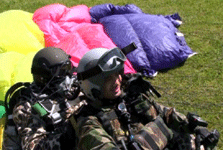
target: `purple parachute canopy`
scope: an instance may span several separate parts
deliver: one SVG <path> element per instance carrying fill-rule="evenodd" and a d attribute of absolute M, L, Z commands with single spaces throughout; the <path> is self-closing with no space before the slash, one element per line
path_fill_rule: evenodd
<path fill-rule="evenodd" d="M 178 29 L 181 23 L 181 17 L 177 14 L 169 15 L 165 16 L 161 15 L 154 15 L 143 13 L 142 10 L 133 4 L 129 4 L 124 6 L 115 6 L 111 4 L 104 4 L 95 6 L 90 9 L 91 21 L 95 23 L 100 23 L 104 26 L 104 30 L 113 41 L 118 47 L 123 48 L 133 42 L 137 45 L 137 49 L 127 54 L 127 58 L 129 59 L 133 66 L 135 70 L 142 73 L 147 76 L 155 76 L 158 70 L 173 68 L 186 60 L 191 55 L 196 54 L 190 48 L 187 44 L 182 33 Z"/>

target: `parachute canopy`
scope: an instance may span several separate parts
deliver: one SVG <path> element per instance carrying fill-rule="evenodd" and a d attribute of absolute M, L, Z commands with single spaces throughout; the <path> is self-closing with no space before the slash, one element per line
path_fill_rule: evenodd
<path fill-rule="evenodd" d="M 33 14 L 31 13 L 20 10 L 11 10 L 0 13 L 0 21 L 1 25 L 0 32 L 0 86 L 0 104 L 3 104 L 4 99 L 6 91 L 14 84 L 17 82 L 32 82 L 31 70 L 30 72 L 31 67 L 32 59 L 34 55 L 39 49 L 43 48 L 45 44 L 44 35 L 37 25 L 33 22 L 32 18 Z M 0 108 L 0 119 L 5 112 L 5 109 L 2 105 Z"/>

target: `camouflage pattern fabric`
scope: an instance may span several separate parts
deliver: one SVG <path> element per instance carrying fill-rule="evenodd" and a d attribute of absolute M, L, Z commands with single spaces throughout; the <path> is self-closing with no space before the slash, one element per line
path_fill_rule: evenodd
<path fill-rule="evenodd" d="M 46 128 L 47 128 L 46 122 L 44 122 L 40 116 L 32 110 L 32 107 L 30 103 L 26 101 L 22 101 L 16 105 L 13 111 L 13 119 L 16 125 L 18 132 L 18 133 L 21 138 L 21 143 L 22 149 L 35 150 L 45 149 L 49 150 L 53 149 L 56 150 L 60 150 L 61 148 L 61 140 L 64 133 L 68 130 L 71 130 L 68 132 L 72 132 L 70 131 L 74 129 L 72 127 L 68 129 L 69 125 L 68 127 L 69 120 L 65 119 L 63 123 L 63 128 L 64 129 L 59 132 L 48 132 Z M 65 116 L 68 117 L 72 114 L 69 113 L 73 113 L 73 110 L 69 109 L 66 112 Z M 68 143 L 67 147 L 70 144 L 72 144 L 75 149 L 75 144 L 73 141 L 72 143 Z"/>
<path fill-rule="evenodd" d="M 134 134 L 137 135 L 140 131 L 144 130 L 148 132 L 149 134 L 157 132 L 157 133 L 152 135 L 154 137 L 154 141 L 160 146 L 160 150 L 168 146 L 176 149 L 183 150 L 194 150 L 195 146 L 194 144 L 194 140 L 188 132 L 187 128 L 181 125 L 183 122 L 187 122 L 186 116 L 182 114 L 177 112 L 174 108 L 166 107 L 157 103 L 153 100 L 151 100 L 149 96 L 145 94 L 142 94 L 139 96 L 140 102 L 134 106 L 137 113 L 130 113 L 133 121 L 131 125 Z M 91 149 L 119 149 L 121 148 L 119 139 L 123 139 L 126 143 L 126 139 L 123 136 L 127 137 L 128 133 L 126 129 L 121 124 L 116 122 L 120 120 L 111 120 L 112 130 L 116 130 L 112 133 L 115 133 L 116 138 L 113 138 L 112 134 L 110 134 L 104 129 L 103 124 L 95 115 L 91 115 L 87 116 L 86 115 L 77 118 L 77 125 L 78 147 L 80 149 L 86 150 Z M 162 117 L 167 126 L 173 129 L 175 129 L 174 134 L 174 138 L 170 139 L 167 139 L 163 136 L 158 136 L 157 127 L 153 122 L 158 115 Z M 142 144 L 142 149 L 151 149 L 151 147 L 146 146 Z M 155 130 L 151 131 L 151 129 L 152 128 Z M 115 107 L 111 107 L 112 110 Z M 181 130 L 183 132 L 177 132 Z M 105 110 L 108 111 L 108 109 Z"/>
<path fill-rule="evenodd" d="M 97 117 L 93 116 L 89 116 L 87 117 L 81 117 L 78 119 L 77 126 L 77 134 L 79 138 L 79 141 L 78 148 L 82 150 L 96 149 L 94 150 L 100 149 L 104 149 L 108 150 L 113 149 L 118 149 L 118 147 L 116 143 L 110 135 L 103 129 L 102 124 L 98 121 Z"/>
<path fill-rule="evenodd" d="M 144 126 L 142 130 L 135 135 L 135 139 L 144 147 L 148 148 L 149 149 L 164 149 L 167 145 L 169 141 L 170 140 L 171 140 L 173 136 L 173 132 L 166 126 L 162 119 L 158 116 L 155 121 L 150 122 Z M 166 131 L 167 132 L 163 133 L 162 129 Z M 160 127 L 160 123 L 159 125 L 160 122 L 162 124 L 162 127 Z M 155 123 L 158 122 L 159 122 L 159 123 Z"/>

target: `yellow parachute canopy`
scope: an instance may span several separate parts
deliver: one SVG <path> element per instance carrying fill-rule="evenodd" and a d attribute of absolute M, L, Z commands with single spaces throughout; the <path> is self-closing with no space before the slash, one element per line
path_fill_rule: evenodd
<path fill-rule="evenodd" d="M 18 53 L 19 52 L 11 51 L 13 52 L 0 53 L 0 85 L 0 100 L 4 101 L 4 97 L 5 93 L 14 82 L 13 81 L 12 74 L 13 76 L 14 69 L 17 65 L 17 63 L 26 55 L 22 54 Z"/>
<path fill-rule="evenodd" d="M 0 13 L 0 22 L 1 26 L 0 31 L 0 102 L 4 100 L 5 93 L 11 86 L 17 82 L 31 82 L 32 78 L 30 70 L 31 70 L 31 65 L 33 57 L 38 50 L 42 49 L 45 45 L 44 38 L 44 34 L 32 19 L 33 14 L 31 13 L 20 10 L 11 10 Z"/>
<path fill-rule="evenodd" d="M 0 31 L 0 53 L 5 52 L 11 51 L 15 51 L 23 54 L 27 54 L 32 51 L 36 51 L 40 49 L 44 46 L 44 34 L 39 28 L 33 21 L 32 18 L 33 14 L 31 13 L 20 10 L 11 10 L 0 13 L 0 22 L 1 26 Z"/>
<path fill-rule="evenodd" d="M 5 116 L 4 118 L 0 118 L 0 150 L 2 149 L 3 135 L 5 122 Z"/>
<path fill-rule="evenodd" d="M 12 83 L 23 82 L 32 82 L 33 80 L 32 74 L 31 73 L 31 69 L 32 61 L 36 53 L 37 52 L 31 52 L 25 56 L 22 60 L 18 62 L 17 66 L 16 66 L 12 75 Z"/>
<path fill-rule="evenodd" d="M 10 10 L 0 13 L 0 22 L 1 26 L 0 31 L 0 149 L 2 149 L 3 133 L 5 121 L 5 117 L 2 118 L 2 116 L 5 112 L 4 106 L 2 106 L 6 92 L 11 86 L 17 82 L 32 82 L 31 69 L 32 60 L 36 52 L 41 49 L 45 46 L 44 34 L 39 28 L 32 20 L 33 14 L 31 13 L 20 10 Z"/>

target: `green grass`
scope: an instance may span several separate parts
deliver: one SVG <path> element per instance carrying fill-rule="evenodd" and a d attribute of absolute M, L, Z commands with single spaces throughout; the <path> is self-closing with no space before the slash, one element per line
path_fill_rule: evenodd
<path fill-rule="evenodd" d="M 136 0 L 132 1 L 128 0 L 111 0 L 109 1 L 97 0 L 24 0 L 0 0 L 0 12 L 13 9 L 18 9 L 34 13 L 35 10 L 48 4 L 57 3 L 63 4 L 69 7 L 80 4 L 85 4 L 89 7 L 105 3 L 112 3 L 116 5 L 124 5 L 132 2 L 142 9 L 145 13 L 166 15 L 178 12 L 182 18 L 183 23 L 179 29 L 185 36 L 187 43 L 192 49 L 198 53 L 198 54 L 188 59 L 182 66 L 166 71 L 161 72 L 153 79 L 149 79 L 152 83 L 162 95 L 162 98 L 158 99 L 159 102 L 166 105 L 174 107 L 185 114 L 189 111 L 198 113 L 203 119 L 208 121 L 210 130 L 216 128 L 223 135 L 223 100 L 222 102 L 223 95 L 222 91 L 223 81 L 223 27 L 223 0 L 185 0 L 187 1 L 179 0 L 167 0 L 163 1 L 153 0 Z M 218 146 L 220 150 L 223 149 L 222 135 Z"/>

